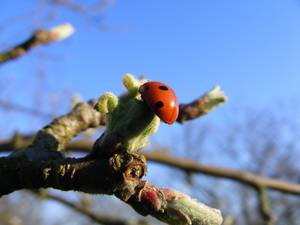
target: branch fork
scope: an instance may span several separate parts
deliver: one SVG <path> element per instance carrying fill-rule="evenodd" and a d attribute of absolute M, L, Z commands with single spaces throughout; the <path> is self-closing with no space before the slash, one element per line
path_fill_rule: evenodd
<path fill-rule="evenodd" d="M 0 158 L 0 178 L 3 182 L 0 187 L 0 195 L 4 195 L 20 189 L 54 188 L 66 191 L 79 191 L 89 193 L 114 195 L 131 206 L 142 215 L 151 215 L 168 224 L 191 225 L 220 225 L 222 221 L 221 211 L 209 207 L 176 190 L 155 187 L 141 178 L 146 174 L 147 168 L 145 157 L 140 153 L 140 149 L 148 144 L 148 139 L 157 129 L 159 125 L 159 120 L 145 105 L 142 101 L 137 90 L 140 83 L 130 75 L 125 75 L 124 84 L 128 92 L 118 98 L 111 94 L 105 94 L 101 96 L 98 102 L 93 101 L 77 104 L 70 113 L 54 120 L 38 132 L 32 144 L 26 150 L 16 152 L 7 157 Z M 95 143 L 90 153 L 81 158 L 69 158 L 64 156 L 63 152 L 71 139 L 81 132 L 91 127 L 97 127 L 106 124 L 106 130 Z"/>

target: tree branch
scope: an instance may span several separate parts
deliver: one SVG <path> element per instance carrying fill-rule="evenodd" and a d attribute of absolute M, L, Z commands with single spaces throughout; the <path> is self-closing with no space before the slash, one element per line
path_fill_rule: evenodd
<path fill-rule="evenodd" d="M 260 187 L 256 189 L 258 190 L 257 191 L 259 196 L 259 207 L 261 215 L 265 222 L 265 225 L 274 225 L 276 221 L 276 217 L 274 213 L 272 211 L 270 207 L 268 194 L 266 188 L 264 187 Z"/>
<path fill-rule="evenodd" d="M 45 188 L 50 187 L 67 191 L 72 190 L 90 193 L 105 194 L 114 194 L 119 198 L 129 204 L 142 215 L 151 215 L 162 221 L 173 224 L 175 223 L 184 225 L 188 224 L 221 225 L 222 219 L 219 211 L 208 207 L 203 204 L 196 202 L 187 196 L 178 192 L 167 189 L 159 189 L 146 182 L 140 180 L 146 171 L 144 162 L 137 159 L 119 159 L 120 155 L 116 155 L 106 160 L 98 160 L 86 158 L 77 159 L 67 158 L 59 160 L 47 161 L 31 161 L 26 158 L 16 157 L 12 157 L 0 158 L 0 179 L 2 182 L 0 188 L 0 195 L 11 193 L 12 191 L 26 188 L 30 189 Z M 130 162 L 125 166 L 119 162 Z"/>
<path fill-rule="evenodd" d="M 35 31 L 31 37 L 22 43 L 5 52 L 1 53 L 0 54 L 0 65 L 10 60 L 12 60 L 22 56 L 26 53 L 28 52 L 35 47 L 42 45 L 45 45 L 55 41 L 59 41 L 64 39 L 68 37 L 73 34 L 74 30 L 74 28 L 69 24 L 65 23 L 57 26 L 49 30 L 39 30 Z"/>
<path fill-rule="evenodd" d="M 144 153 L 148 160 L 159 163 L 186 171 L 194 173 L 200 173 L 208 175 L 232 180 L 251 186 L 255 188 L 263 186 L 263 187 L 285 193 L 296 195 L 300 195 L 300 185 L 295 183 L 288 182 L 282 181 L 275 179 L 264 177 L 249 172 L 245 172 L 237 170 L 224 168 L 223 167 L 209 166 L 201 164 L 193 160 L 185 159 L 177 157 L 172 156 L 167 154 L 160 154 L 156 152 Z"/>
<path fill-rule="evenodd" d="M 204 165 L 192 160 L 172 156 L 167 154 L 159 153 L 159 151 L 153 151 L 151 152 L 145 152 L 144 155 L 146 156 L 147 160 L 165 165 L 175 168 L 194 173 L 200 173 L 212 176 L 233 180 L 242 183 L 242 184 L 251 186 L 255 188 L 262 186 L 268 189 L 270 189 L 285 193 L 296 195 L 300 195 L 300 185 L 298 184 L 260 176 L 249 172 L 245 172 L 237 170 L 229 169 L 221 167 Z M 26 136 L 24 137 L 17 135 L 17 137 L 10 139 L 4 140 L 0 142 L 0 151 L 4 151 L 21 149 L 29 145 L 32 141 L 32 136 Z M 66 148 L 67 151 L 75 151 L 86 152 L 90 151 L 92 146 L 92 142 L 88 140 L 77 140 L 67 145 Z"/>
<path fill-rule="evenodd" d="M 180 104 L 179 113 L 179 115 L 177 119 L 177 122 L 182 123 L 186 121 L 194 119 L 207 114 L 211 111 L 213 110 L 221 104 L 227 101 L 228 99 L 220 88 L 219 86 L 215 86 L 215 87 L 197 99 L 196 99 L 190 103 L 186 104 Z"/>
<path fill-rule="evenodd" d="M 54 114 L 49 113 L 41 111 L 40 110 L 35 108 L 31 108 L 15 103 L 7 101 L 0 99 L 0 107 L 4 109 L 5 110 L 11 110 L 19 112 L 23 114 L 27 114 L 36 116 L 43 117 L 53 118 L 54 116 Z"/>
<path fill-rule="evenodd" d="M 95 2 L 94 5 L 89 6 L 85 6 L 82 4 L 76 3 L 76 1 L 64 0 L 53 0 L 54 3 L 64 6 L 72 10 L 77 11 L 83 13 L 89 13 L 87 12 L 93 13 L 97 13 L 101 12 L 113 3 L 113 0 L 100 0 Z"/>
<path fill-rule="evenodd" d="M 74 158 L 64 158 L 52 160 L 29 160 L 25 157 L 19 157 L 8 157 L 0 158 L 0 178 L 1 182 L 0 191 L 0 196 L 11 193 L 16 190 L 25 189 L 33 189 L 50 187 L 66 191 L 74 190 L 88 193 L 107 194 L 112 194 L 117 191 L 126 193 L 125 189 L 132 192 L 133 191 L 130 185 L 137 185 L 142 175 L 144 175 L 146 169 L 144 163 L 140 162 L 136 159 L 131 158 L 129 163 L 125 165 L 119 164 L 121 159 L 112 157 L 108 159 L 89 159 L 88 157 L 76 159 Z"/>
<path fill-rule="evenodd" d="M 59 196 L 59 195 L 52 194 L 48 192 L 41 192 L 42 198 L 46 198 L 58 202 L 71 209 L 83 215 L 84 215 L 92 221 L 103 225 L 151 225 L 151 224 L 143 220 L 139 221 L 131 221 L 133 220 L 128 221 L 121 219 L 119 219 L 113 218 L 95 213 L 91 211 L 77 203 L 71 201 Z M 34 193 L 38 195 L 38 192 L 34 192 Z"/>
<path fill-rule="evenodd" d="M 220 225 L 222 221 L 222 217 L 220 211 L 204 205 L 179 192 L 169 189 L 156 188 L 147 182 L 141 180 L 146 171 L 146 163 L 143 156 L 129 153 L 125 151 L 120 152 L 118 136 L 101 136 L 97 141 L 97 145 L 93 145 L 93 151 L 100 153 L 96 155 L 90 154 L 83 158 L 66 158 L 58 151 L 63 151 L 70 140 L 79 133 L 90 127 L 96 127 L 100 125 L 103 120 L 104 115 L 95 111 L 93 108 L 94 103 L 92 101 L 90 104 L 80 103 L 75 106 L 71 113 L 54 120 L 50 124 L 39 131 L 34 139 L 33 144 L 24 151 L 18 151 L 7 157 L 0 158 L 0 179 L 2 182 L 0 188 L 0 196 L 21 189 L 31 189 L 52 187 L 58 189 L 67 191 L 72 190 L 80 191 L 88 193 L 105 194 L 113 194 L 123 201 L 131 205 L 135 210 L 143 215 L 151 215 L 162 221 L 173 224 L 186 225 Z"/>
<path fill-rule="evenodd" d="M 31 146 L 25 153 L 28 157 L 32 159 L 48 157 L 49 154 L 58 151 L 63 151 L 70 140 L 81 132 L 86 130 L 89 128 L 97 127 L 105 123 L 105 114 L 100 113 L 94 109 L 95 101 L 90 101 L 86 103 L 79 103 L 75 105 L 72 111 L 68 114 L 55 119 L 48 125 L 39 131 L 35 137 Z"/>
<path fill-rule="evenodd" d="M 174 190 L 170 189 L 163 188 L 159 188 L 155 187 L 147 182 L 140 183 L 139 190 L 127 202 L 138 212 L 142 215 L 151 215 L 162 221 L 166 222 L 167 224 L 190 225 L 217 225 L 222 223 L 222 217 L 220 211 L 216 209 L 207 206 L 195 200 L 184 194 Z"/>
<path fill-rule="evenodd" d="M 182 158 L 173 156 L 167 154 L 159 153 L 159 151 L 154 151 L 150 152 L 145 152 L 144 155 L 146 156 L 147 160 L 158 163 L 189 172 L 196 173 L 200 173 L 212 176 L 233 180 L 242 183 L 242 184 L 251 186 L 255 188 L 262 186 L 268 189 L 270 189 L 285 193 L 296 195 L 300 195 L 300 185 L 295 183 L 264 177 L 249 172 L 245 172 L 221 167 L 204 165 L 192 160 Z M 4 140 L 0 142 L 0 151 L 4 151 L 22 149 L 30 144 L 32 140 L 32 136 L 25 136 L 24 138 L 20 137 Z M 67 151 L 73 151 L 88 152 L 92 146 L 92 142 L 88 140 L 77 140 L 67 145 L 66 148 Z"/>
<path fill-rule="evenodd" d="M 39 132 L 38 135 L 43 135 L 47 138 L 44 131 L 52 133 L 57 137 L 54 143 L 62 143 L 61 146 L 54 146 L 49 148 L 56 148 L 59 150 L 63 150 L 67 142 L 81 131 L 83 131 L 89 127 L 96 127 L 101 125 L 105 125 L 105 115 L 93 110 L 97 100 L 93 99 L 85 103 L 78 103 L 72 112 L 53 121 L 52 124 L 58 124 L 49 128 L 49 126 Z M 184 104 L 185 103 L 180 104 L 179 116 L 178 117 L 177 122 L 182 123 L 186 121 L 198 118 L 206 114 L 227 100 L 227 98 L 218 86 L 190 103 Z M 13 139 L 13 141 L 10 139 L 0 141 L 0 151 L 12 150 L 25 148 L 32 143 L 32 139 L 34 136 L 29 135 L 23 138 L 17 134 Z M 69 144 L 68 148 L 87 151 L 91 149 L 89 142 L 83 141 Z M 71 125 L 76 127 L 69 128 L 70 124 Z M 50 137 L 50 144 L 53 140 Z M 40 143 L 43 145 L 44 140 Z M 58 132 L 59 136 L 54 132 Z M 68 132 L 68 136 L 64 134 Z M 70 130 L 74 133 L 69 133 Z M 36 140 L 34 144 L 37 144 Z"/>

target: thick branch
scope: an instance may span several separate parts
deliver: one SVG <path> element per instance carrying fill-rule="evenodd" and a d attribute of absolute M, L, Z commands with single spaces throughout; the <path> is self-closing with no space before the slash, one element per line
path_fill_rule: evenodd
<path fill-rule="evenodd" d="M 47 44 L 55 41 L 59 41 L 64 39 L 71 35 L 74 31 L 74 28 L 69 24 L 62 24 L 60 25 L 55 27 L 50 30 L 38 30 L 28 39 L 22 43 L 5 52 L 1 53 L 0 54 L 0 65 L 10 60 L 12 60 L 22 56 L 26 53 L 28 52 L 35 47 L 42 45 L 46 45 Z"/>
<path fill-rule="evenodd" d="M 233 180 L 256 188 L 262 186 L 268 189 L 271 189 L 289 194 L 300 195 L 300 185 L 298 184 L 265 177 L 255 174 L 247 172 L 220 167 L 214 166 L 210 166 L 201 164 L 195 161 L 160 153 L 157 151 L 143 153 L 147 159 L 154 162 L 169 166 L 186 171 L 196 173 L 201 173 L 212 176 Z M 32 140 L 32 135 L 24 138 L 20 137 L 6 140 L 0 142 L 0 151 L 4 151 L 21 149 L 25 147 L 30 144 Z M 70 151 L 74 151 L 89 152 L 92 147 L 91 141 L 85 140 L 78 140 L 71 143 L 66 146 L 66 150 Z"/>
<path fill-rule="evenodd" d="M 143 153 L 147 159 L 154 162 L 169 166 L 186 171 L 196 173 L 201 173 L 217 177 L 229 179 L 248 185 L 255 187 L 260 187 L 261 185 L 268 189 L 271 189 L 289 194 L 300 195 L 300 185 L 298 184 L 260 176 L 256 174 L 221 167 L 204 165 L 192 160 L 172 156 L 165 154 L 161 154 L 156 151 Z M 28 145 L 32 141 L 32 137 L 29 136 L 24 138 L 17 138 L 17 141 L 14 141 L 14 139 L 10 139 L 0 142 L 0 151 L 14 150 L 23 148 Z M 87 152 L 91 150 L 92 144 L 89 140 L 79 140 L 71 143 L 67 145 L 66 149 L 70 151 L 80 151 Z"/>
<path fill-rule="evenodd" d="M 138 158 L 132 158 L 132 155 L 120 155 L 116 154 L 110 158 L 100 160 L 85 158 L 77 159 L 67 158 L 45 161 L 38 160 L 34 161 L 28 160 L 27 157 L 12 157 L 0 158 L 0 179 L 2 182 L 0 188 L 0 195 L 8 194 L 16 190 L 27 188 L 28 189 L 46 188 L 49 187 L 67 191 L 72 190 L 90 193 L 107 194 L 115 194 L 117 197 L 126 202 L 143 215 L 152 215 L 160 220 L 172 224 L 176 223 L 182 225 L 197 225 L 201 224 L 206 225 L 221 225 L 222 218 L 219 210 L 210 208 L 201 203 L 195 201 L 183 194 L 169 189 L 160 189 L 140 180 L 146 170 L 144 161 Z"/>
<path fill-rule="evenodd" d="M 43 161 L 45 160 L 38 160 L 32 161 L 27 159 L 27 157 L 17 156 L 19 157 L 8 157 L 0 158 L 0 178 L 1 182 L 0 189 L 0 196 L 11 193 L 16 190 L 25 189 L 33 189 L 50 187 L 67 191 L 72 190 L 90 193 L 107 194 L 112 194 L 115 192 L 119 192 L 125 195 L 133 191 L 134 187 L 138 184 L 140 179 L 144 174 L 146 169 L 144 163 L 138 159 L 135 159 L 130 156 L 113 156 L 107 159 L 98 159 L 81 158 L 77 159 L 71 158 L 64 158 L 53 160 Z"/>

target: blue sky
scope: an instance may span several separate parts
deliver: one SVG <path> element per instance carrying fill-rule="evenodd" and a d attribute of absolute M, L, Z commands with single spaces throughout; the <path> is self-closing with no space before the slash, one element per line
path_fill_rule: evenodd
<path fill-rule="evenodd" d="M 187 102 L 202 94 L 216 84 L 220 85 L 229 97 L 230 101 L 211 115 L 211 118 L 219 118 L 224 114 L 245 106 L 261 107 L 270 103 L 277 99 L 291 99 L 300 94 L 300 62 L 300 2 L 296 0 L 257 0 L 245 1 L 235 0 L 219 1 L 215 0 L 167 1 L 147 0 L 143 1 L 133 0 L 115 1 L 97 20 L 56 6 L 56 17 L 49 22 L 43 22 L 43 11 L 37 11 L 35 1 L 11 1 L 5 0 L 0 2 L 1 9 L 0 24 L 4 25 L 8 20 L 12 25 L 4 29 L 0 38 L 2 50 L 9 47 L 3 44 L 7 42 L 12 45 L 26 38 L 35 27 L 43 26 L 50 27 L 62 22 L 71 22 L 78 31 L 68 40 L 43 47 L 33 51 L 25 57 L 1 67 L 0 76 L 4 79 L 13 79 L 14 81 L 8 92 L 18 89 L 14 101 L 31 106 L 33 97 L 25 90 L 33 85 L 29 83 L 38 63 L 47 71 L 45 95 L 67 89 L 74 93 L 78 93 L 85 99 L 96 97 L 105 91 L 112 91 L 118 94 L 123 90 L 120 80 L 125 73 L 129 72 L 138 76 L 143 74 L 150 79 L 168 83 L 176 92 L 180 102 Z M 99 25 L 98 21 L 109 26 L 112 30 L 105 32 L 95 28 Z M 11 20 L 12 17 L 31 11 L 29 18 Z M 45 62 L 41 58 L 45 55 L 49 55 Z M 46 11 L 50 9 L 39 7 Z M 25 85 L 24 90 L 20 86 Z"/>

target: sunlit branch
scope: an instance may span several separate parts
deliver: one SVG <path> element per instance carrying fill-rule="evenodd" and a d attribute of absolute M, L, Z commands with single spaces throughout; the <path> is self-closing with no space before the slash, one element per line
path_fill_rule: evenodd
<path fill-rule="evenodd" d="M 212 111 L 217 107 L 228 100 L 227 95 L 226 97 L 224 93 L 219 86 L 216 86 L 203 95 L 193 101 L 189 103 L 185 104 L 184 103 L 180 104 L 179 113 L 179 115 L 177 119 L 177 122 L 182 123 L 189 120 L 195 119 L 202 116 L 207 114 Z"/>
<path fill-rule="evenodd" d="M 6 51 L 2 53 L 0 53 L 0 65 L 10 60 L 12 60 L 20 57 L 27 53 L 32 49 L 41 45 L 45 45 L 50 43 L 53 42 L 60 41 L 68 37 L 73 34 L 74 30 L 74 29 L 70 24 L 66 23 L 59 25 L 49 30 L 45 30 L 41 29 L 34 32 L 30 38 L 29 38 L 25 41 Z"/>

